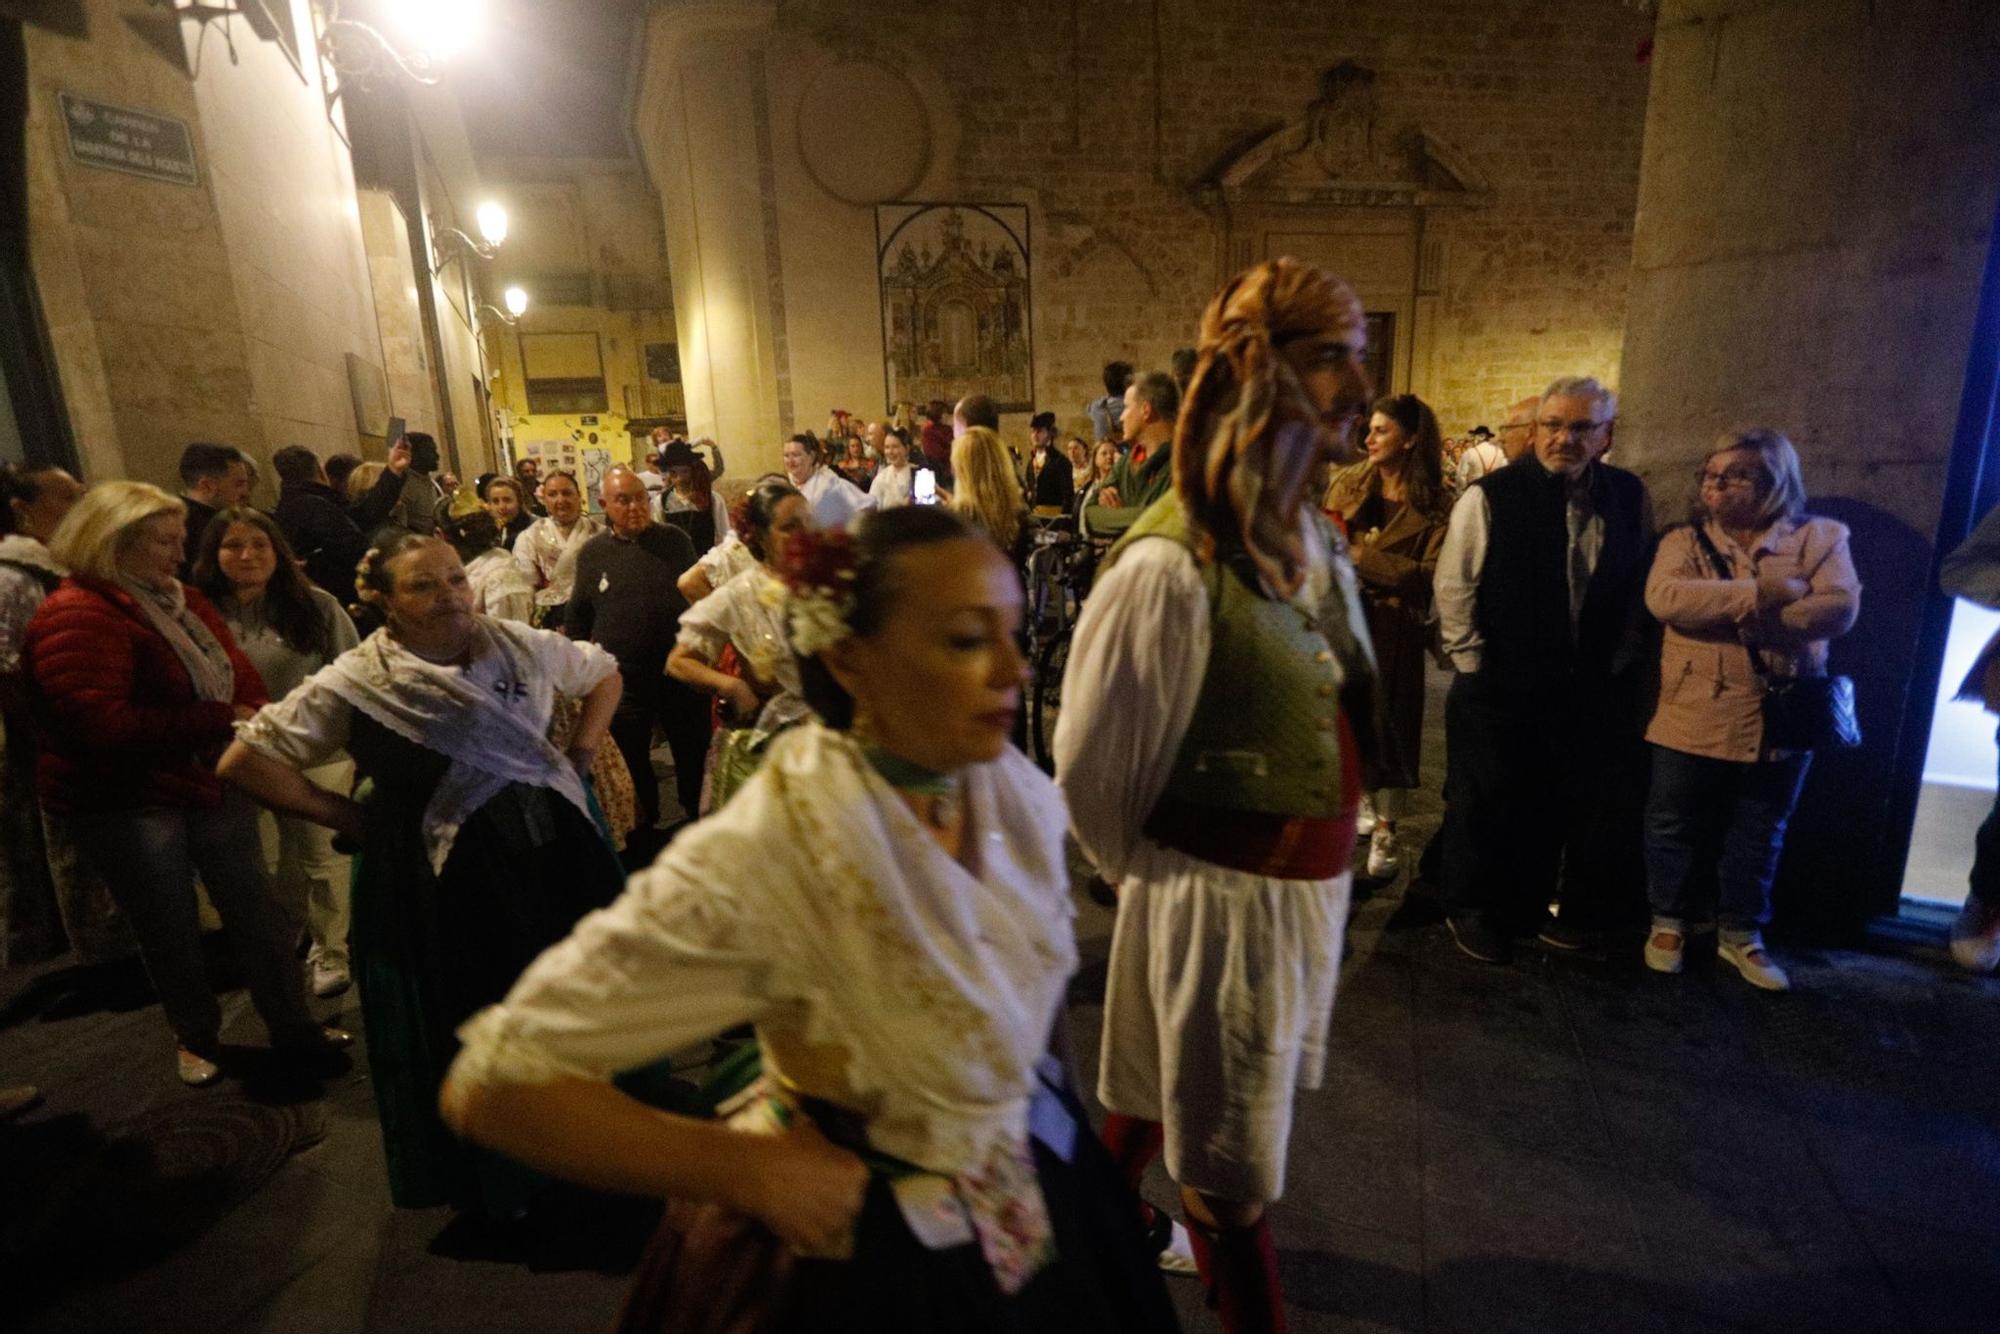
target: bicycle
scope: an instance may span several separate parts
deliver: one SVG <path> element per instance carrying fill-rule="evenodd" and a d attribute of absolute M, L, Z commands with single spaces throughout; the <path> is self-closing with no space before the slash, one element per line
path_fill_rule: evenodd
<path fill-rule="evenodd" d="M 1027 738 L 1029 754 L 1046 772 L 1054 773 L 1053 734 L 1060 703 L 1061 688 L 1075 626 L 1104 544 L 1077 534 L 1067 518 L 1045 521 L 1026 559 L 1023 572 L 1027 590 L 1025 654 L 1033 670 L 1029 693 Z"/>

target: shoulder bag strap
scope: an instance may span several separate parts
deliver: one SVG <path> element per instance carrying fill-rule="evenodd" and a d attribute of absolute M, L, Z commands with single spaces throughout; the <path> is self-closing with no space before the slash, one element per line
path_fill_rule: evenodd
<path fill-rule="evenodd" d="M 1698 520 L 1690 525 L 1695 539 L 1704 552 L 1719 578 L 1725 581 L 1733 581 L 1736 577 L 1732 569 L 1705 531 L 1705 525 Z M 1752 668 L 1760 681 L 1768 688 L 1771 674 L 1763 660 L 1761 648 L 1754 642 L 1744 641 L 1744 646 Z"/>

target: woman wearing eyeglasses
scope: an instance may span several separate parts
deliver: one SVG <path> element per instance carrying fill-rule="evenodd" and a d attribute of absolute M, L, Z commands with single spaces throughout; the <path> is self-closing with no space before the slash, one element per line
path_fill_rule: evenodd
<path fill-rule="evenodd" d="M 1811 752 L 1775 750 L 1765 738 L 1763 678 L 1824 674 L 1828 641 L 1853 627 L 1861 589 L 1849 552 L 1849 530 L 1837 521 L 1807 515 L 1798 458 L 1789 440 L 1775 431 L 1755 429 L 1725 435 L 1702 466 L 1699 501 L 1692 522 L 1669 532 L 1660 543 L 1646 586 L 1646 606 L 1664 626 L 1660 699 L 1645 738 L 1652 746 L 1652 780 L 1646 815 L 1647 879 L 1654 920 L 1644 959 L 1655 972 L 1678 973 L 1690 929 L 1714 916 L 1721 957 L 1759 989 L 1786 991 L 1790 979 L 1762 944 L 1760 928 L 1770 917 L 1770 891 L 1788 823 L 1810 762 Z"/>

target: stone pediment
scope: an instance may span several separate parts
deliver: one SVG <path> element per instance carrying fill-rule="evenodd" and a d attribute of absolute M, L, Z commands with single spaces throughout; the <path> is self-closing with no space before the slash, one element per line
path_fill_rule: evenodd
<path fill-rule="evenodd" d="M 1346 61 L 1322 74 L 1320 95 L 1297 118 L 1270 131 L 1223 163 L 1204 184 L 1204 193 L 1220 195 L 1228 203 L 1395 207 L 1478 206 L 1492 202 L 1491 185 L 1462 151 L 1419 125 L 1388 131 L 1379 124 L 1374 72 Z"/>

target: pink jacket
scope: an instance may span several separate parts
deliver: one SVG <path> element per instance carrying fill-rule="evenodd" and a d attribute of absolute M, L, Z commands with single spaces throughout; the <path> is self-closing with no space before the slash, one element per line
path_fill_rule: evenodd
<path fill-rule="evenodd" d="M 1664 626 L 1660 698 L 1645 739 L 1666 748 L 1722 760 L 1749 762 L 1774 755 L 1763 747 L 1762 692 L 1745 644 L 1759 645 L 1769 672 L 1780 675 L 1825 671 L 1827 641 L 1850 630 L 1858 613 L 1860 585 L 1850 557 L 1848 528 L 1835 520 L 1809 517 L 1801 522 L 1779 519 L 1746 554 L 1712 522 L 1705 529 L 1736 577 L 1721 580 L 1688 525 L 1673 529 L 1661 540 L 1645 589 L 1646 606 Z M 1811 587 L 1807 596 L 1771 612 L 1757 611 L 1758 582 L 1802 579 Z"/>

